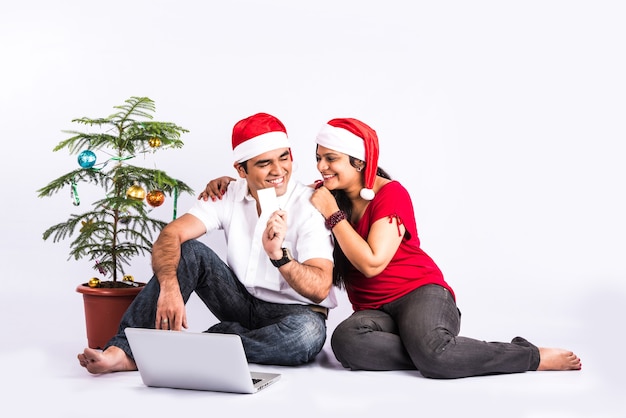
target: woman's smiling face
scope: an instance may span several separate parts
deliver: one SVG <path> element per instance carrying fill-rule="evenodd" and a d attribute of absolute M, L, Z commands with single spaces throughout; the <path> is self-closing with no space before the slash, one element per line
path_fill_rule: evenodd
<path fill-rule="evenodd" d="M 335 190 L 342 189 L 348 191 L 352 189 L 359 190 L 363 187 L 363 179 L 361 174 L 350 162 L 350 157 L 346 154 L 338 152 L 320 145 L 317 145 L 316 159 L 317 163 L 317 168 L 321 175 L 324 181 L 324 186 L 330 190 Z"/>

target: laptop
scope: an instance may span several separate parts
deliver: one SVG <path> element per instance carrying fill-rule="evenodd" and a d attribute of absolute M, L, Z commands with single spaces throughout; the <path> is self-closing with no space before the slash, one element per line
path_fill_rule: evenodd
<path fill-rule="evenodd" d="M 280 374 L 272 373 L 250 372 L 240 336 L 233 334 L 203 333 L 137 328 L 126 328 L 125 332 L 129 342 L 139 372 L 145 386 L 239 393 L 255 393 L 280 379 Z"/>

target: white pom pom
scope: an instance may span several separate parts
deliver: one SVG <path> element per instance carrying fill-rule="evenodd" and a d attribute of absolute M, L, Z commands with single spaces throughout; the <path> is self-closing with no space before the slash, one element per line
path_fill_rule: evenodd
<path fill-rule="evenodd" d="M 373 199 L 375 195 L 374 191 L 371 189 L 363 188 L 360 190 L 360 194 L 361 198 L 362 198 L 369 201 L 373 200 Z"/>

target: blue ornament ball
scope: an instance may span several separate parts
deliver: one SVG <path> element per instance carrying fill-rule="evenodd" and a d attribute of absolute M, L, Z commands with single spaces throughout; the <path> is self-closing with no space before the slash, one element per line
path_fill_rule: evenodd
<path fill-rule="evenodd" d="M 83 168 L 90 168 L 94 166 L 96 161 L 96 154 L 90 150 L 83 150 L 78 156 L 78 161 L 79 165 Z"/>

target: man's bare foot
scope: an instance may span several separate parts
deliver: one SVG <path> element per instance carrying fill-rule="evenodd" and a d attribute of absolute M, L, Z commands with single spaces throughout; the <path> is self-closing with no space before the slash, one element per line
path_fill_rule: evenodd
<path fill-rule="evenodd" d="M 537 371 L 556 370 L 560 371 L 565 370 L 579 370 L 583 367 L 580 358 L 570 351 L 556 348 L 539 348 L 540 361 Z"/>
<path fill-rule="evenodd" d="M 78 354 L 78 359 L 81 366 L 86 368 L 91 374 L 99 374 L 123 371 L 132 371 L 137 370 L 135 362 L 121 349 L 114 346 L 110 346 L 103 352 L 90 348 L 86 348 L 83 353 Z"/>

